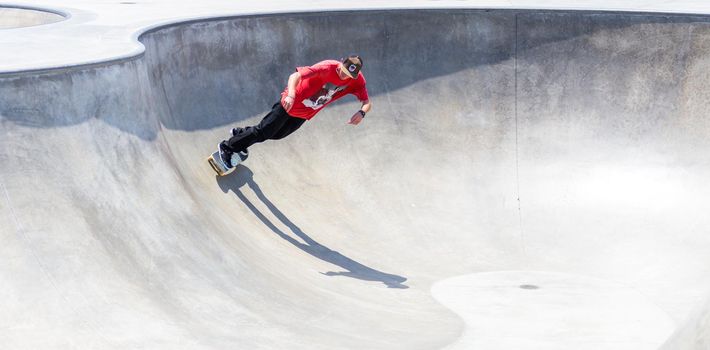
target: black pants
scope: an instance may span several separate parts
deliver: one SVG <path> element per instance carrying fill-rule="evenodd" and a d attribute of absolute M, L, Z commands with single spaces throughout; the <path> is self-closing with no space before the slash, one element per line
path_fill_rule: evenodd
<path fill-rule="evenodd" d="M 290 116 L 282 106 L 280 101 L 273 106 L 271 111 L 257 125 L 244 128 L 237 128 L 236 134 L 225 142 L 227 147 L 234 152 L 245 151 L 251 144 L 262 142 L 268 139 L 276 140 L 284 138 L 299 128 L 305 121 L 305 119 Z"/>

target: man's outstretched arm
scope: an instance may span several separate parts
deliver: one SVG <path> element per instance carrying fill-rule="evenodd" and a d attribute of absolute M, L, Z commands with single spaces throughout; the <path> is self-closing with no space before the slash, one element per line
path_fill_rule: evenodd
<path fill-rule="evenodd" d="M 299 72 L 295 72 L 289 76 L 288 83 L 287 96 L 284 97 L 282 105 L 287 112 L 289 112 L 293 105 L 296 92 L 296 88 L 301 79 L 301 76 Z"/>
<path fill-rule="evenodd" d="M 357 125 L 362 121 L 365 116 L 365 114 L 369 113 L 370 110 L 372 105 L 369 100 L 365 100 L 367 101 L 362 101 L 362 105 L 360 109 L 353 115 L 348 123 L 349 124 L 353 125 Z"/>

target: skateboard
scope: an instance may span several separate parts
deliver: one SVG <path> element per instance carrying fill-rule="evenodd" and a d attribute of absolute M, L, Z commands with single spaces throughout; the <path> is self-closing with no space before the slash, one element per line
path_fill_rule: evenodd
<path fill-rule="evenodd" d="M 220 157 L 219 152 L 215 152 L 208 157 L 207 156 L 207 161 L 214 171 L 220 176 L 225 176 L 231 173 L 235 170 L 237 165 L 243 162 L 246 158 L 242 159 L 235 153 L 232 157 L 232 161 L 233 167 L 229 168 L 223 163 Z"/>

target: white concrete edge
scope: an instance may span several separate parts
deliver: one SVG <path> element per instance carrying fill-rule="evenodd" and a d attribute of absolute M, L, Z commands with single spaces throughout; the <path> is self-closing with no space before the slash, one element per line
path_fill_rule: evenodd
<path fill-rule="evenodd" d="M 579 6 L 506 6 L 447 5 L 433 4 L 429 6 L 384 6 L 376 5 L 356 7 L 333 7 L 314 10 L 309 8 L 301 10 L 290 9 L 281 11 L 276 10 L 228 12 L 201 16 L 174 18 L 157 21 L 149 25 L 138 27 L 129 38 L 134 48 L 123 54 L 104 57 L 75 62 L 18 69 L 0 69 L 0 78 L 10 76 L 19 76 L 54 73 L 69 70 L 78 70 L 92 67 L 118 64 L 141 58 L 145 51 L 145 47 L 140 40 L 143 35 L 165 28 L 193 22 L 214 21 L 257 16 L 341 12 L 385 11 L 446 10 L 495 10 L 518 11 L 566 11 L 636 14 L 703 16 L 710 16 L 710 12 L 691 12 L 681 9 L 674 10 L 641 8 L 605 7 L 594 8 Z M 92 17 L 92 13 L 76 9 L 60 7 L 45 7 L 8 3 L 0 3 L 0 7 L 6 7 L 30 9 L 54 13 L 65 16 L 66 20 L 40 26 L 44 28 L 54 25 L 71 26 L 75 21 L 87 20 Z M 19 28 L 7 30 L 22 30 L 27 28 Z M 26 27 L 32 29 L 36 27 Z"/>
<path fill-rule="evenodd" d="M 59 8 L 53 8 L 38 6 L 21 4 L 13 3 L 0 3 L 0 8 L 7 8 L 14 9 L 29 10 L 41 12 L 45 12 L 55 14 L 64 17 L 64 20 L 60 21 L 61 22 L 72 18 L 72 13 L 69 11 L 63 10 Z M 11 29 L 5 29 L 8 30 L 13 30 Z"/>

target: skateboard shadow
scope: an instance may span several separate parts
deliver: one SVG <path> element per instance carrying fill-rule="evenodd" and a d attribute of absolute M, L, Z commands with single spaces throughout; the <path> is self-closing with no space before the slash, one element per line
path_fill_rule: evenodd
<path fill-rule="evenodd" d="M 389 288 L 408 289 L 409 287 L 403 284 L 408 278 L 379 271 L 369 267 L 323 245 L 314 240 L 296 225 L 267 198 L 259 186 L 253 179 L 253 173 L 247 166 L 239 165 L 232 175 L 221 177 L 216 177 L 218 183 L 223 192 L 227 193 L 231 190 L 249 209 L 259 219 L 278 236 L 305 252 L 324 261 L 342 268 L 346 271 L 329 271 L 321 274 L 328 276 L 343 276 L 368 281 L 374 281 L 383 283 Z M 243 190 L 245 185 L 256 194 L 259 199 L 271 212 L 276 218 L 289 228 L 292 233 L 302 239 L 306 243 L 302 243 L 280 229 L 272 222 L 244 195 Z"/>

